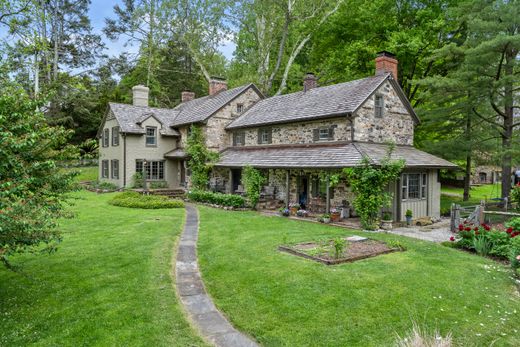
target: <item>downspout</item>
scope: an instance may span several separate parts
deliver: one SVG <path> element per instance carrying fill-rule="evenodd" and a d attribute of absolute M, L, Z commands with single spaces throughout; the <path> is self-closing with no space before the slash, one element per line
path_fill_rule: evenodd
<path fill-rule="evenodd" d="M 348 118 L 350 122 L 350 130 L 351 142 L 354 142 L 355 135 L 354 124 L 354 118 L 352 114 L 350 113 Z"/>
<path fill-rule="evenodd" d="M 126 188 L 126 133 L 123 133 L 123 187 Z"/>

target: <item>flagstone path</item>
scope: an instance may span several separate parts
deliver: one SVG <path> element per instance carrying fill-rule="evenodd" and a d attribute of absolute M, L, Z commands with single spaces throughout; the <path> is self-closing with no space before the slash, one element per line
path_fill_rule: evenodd
<path fill-rule="evenodd" d="M 182 303 L 189 317 L 195 326 L 206 340 L 219 347 L 258 347 L 259 345 L 250 338 L 235 329 L 225 317 L 216 308 L 204 287 L 199 270 L 197 258 L 197 248 L 196 244 L 198 236 L 198 212 L 195 206 L 188 204 L 186 206 L 186 223 L 179 243 L 175 267 L 176 284 L 178 293 Z"/>

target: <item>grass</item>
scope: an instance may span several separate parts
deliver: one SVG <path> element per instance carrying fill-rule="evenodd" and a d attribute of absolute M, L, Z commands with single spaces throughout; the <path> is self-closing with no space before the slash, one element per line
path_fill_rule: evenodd
<path fill-rule="evenodd" d="M 501 193 L 501 184 L 489 184 L 491 185 L 472 186 L 470 192 L 470 197 L 468 201 L 463 201 L 463 188 L 459 188 L 444 186 L 441 189 L 441 214 L 445 215 L 446 213 L 449 214 L 450 209 L 452 202 L 463 206 L 479 205 L 481 200 L 487 200 L 495 198 L 500 197 Z M 457 194 L 459 196 L 452 196 L 453 194 Z M 446 195 L 451 193 L 452 195 Z"/>
<path fill-rule="evenodd" d="M 85 181 L 97 181 L 98 179 L 98 173 L 99 169 L 98 166 L 93 166 L 89 167 L 85 167 L 69 168 L 65 168 L 62 170 L 69 171 L 75 171 L 79 172 L 78 176 L 76 176 L 76 181 L 80 182 Z"/>
<path fill-rule="evenodd" d="M 387 234 L 367 234 L 319 224 L 296 221 L 278 217 L 267 217 L 251 212 L 236 212 L 200 207 L 199 261 L 206 287 L 218 306 L 236 326 L 254 337 L 264 346 L 379 346 L 394 345 L 397 335 L 406 335 L 412 328 L 415 321 L 427 330 L 438 330 L 443 337 L 452 332 L 454 344 L 465 346 L 485 345 L 506 346 L 520 345 L 520 329 L 517 323 L 520 319 L 520 298 L 509 269 L 488 259 L 431 243 Z M 277 246 L 283 243 L 294 243 L 354 234 L 366 236 L 385 241 L 398 239 L 408 250 L 389 254 L 348 264 L 328 266 L 278 251 Z"/>
<path fill-rule="evenodd" d="M 56 253 L 51 255 L 21 255 L 12 258 L 12 262 L 19 270 L 15 273 L 0 266 L 0 346 L 195 346 L 204 345 L 186 321 L 177 300 L 170 275 L 173 248 L 183 224 L 184 209 L 141 210 L 110 206 L 107 202 L 114 194 L 97 194 L 85 191 L 72 194 L 76 199 L 72 210 L 76 214 L 75 218 L 60 221 L 64 239 Z"/>

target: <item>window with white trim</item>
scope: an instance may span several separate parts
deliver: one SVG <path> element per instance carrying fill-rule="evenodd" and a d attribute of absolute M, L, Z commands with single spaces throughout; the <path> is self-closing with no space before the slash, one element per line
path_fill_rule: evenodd
<path fill-rule="evenodd" d="M 102 164 L 101 177 L 104 178 L 108 178 L 109 176 L 109 161 L 107 160 L 102 160 Z"/>
<path fill-rule="evenodd" d="M 427 173 L 407 173 L 402 175 L 401 180 L 401 195 L 402 200 L 427 199 Z"/>
<path fill-rule="evenodd" d="M 320 128 L 319 131 L 319 140 L 322 141 L 326 141 L 330 139 L 330 132 L 329 128 Z"/>
<path fill-rule="evenodd" d="M 119 160 L 111 160 L 111 178 L 114 179 L 119 179 Z"/>
<path fill-rule="evenodd" d="M 102 146 L 105 147 L 109 147 L 109 130 L 110 129 L 106 128 L 103 133 L 102 140 Z"/>
<path fill-rule="evenodd" d="M 146 126 L 146 146 L 157 146 L 157 127 Z"/>
<path fill-rule="evenodd" d="M 379 118 L 383 117 L 384 109 L 384 99 L 382 95 L 375 95 L 375 102 L 374 106 L 375 112 L 375 116 Z"/>
<path fill-rule="evenodd" d="M 114 126 L 116 127 L 112 127 L 112 146 L 118 146 L 119 144 L 119 126 Z"/>
<path fill-rule="evenodd" d="M 164 180 L 164 161 L 147 161 L 147 165 L 145 170 L 146 172 L 146 179 L 154 181 L 159 180 Z M 136 161 L 136 172 L 143 173 L 143 160 L 139 159 L 137 160 Z"/>

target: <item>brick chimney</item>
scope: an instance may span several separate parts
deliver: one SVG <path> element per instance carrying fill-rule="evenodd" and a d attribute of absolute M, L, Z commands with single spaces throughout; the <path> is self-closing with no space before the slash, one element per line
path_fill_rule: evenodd
<path fill-rule="evenodd" d="M 398 78 L 398 61 L 395 57 L 395 55 L 389 52 L 385 51 L 377 52 L 377 56 L 375 60 L 375 71 L 376 75 L 377 75 L 389 72 L 392 73 L 393 77 L 397 82 Z"/>
<path fill-rule="evenodd" d="M 137 85 L 132 88 L 133 96 L 133 105 L 136 106 L 148 106 L 148 102 L 149 88 L 145 86 L 141 85 Z"/>
<path fill-rule="evenodd" d="M 227 89 L 227 83 L 225 79 L 218 77 L 211 77 L 210 81 L 209 82 L 209 95 L 214 95 L 222 91 L 228 90 Z"/>
<path fill-rule="evenodd" d="M 305 92 L 316 87 L 317 87 L 317 78 L 314 74 L 309 72 L 309 73 L 306 74 L 303 81 L 304 91 Z"/>
<path fill-rule="evenodd" d="M 190 101 L 194 99 L 195 97 L 195 93 L 190 91 L 183 91 L 181 94 L 181 101 L 182 103 Z"/>

